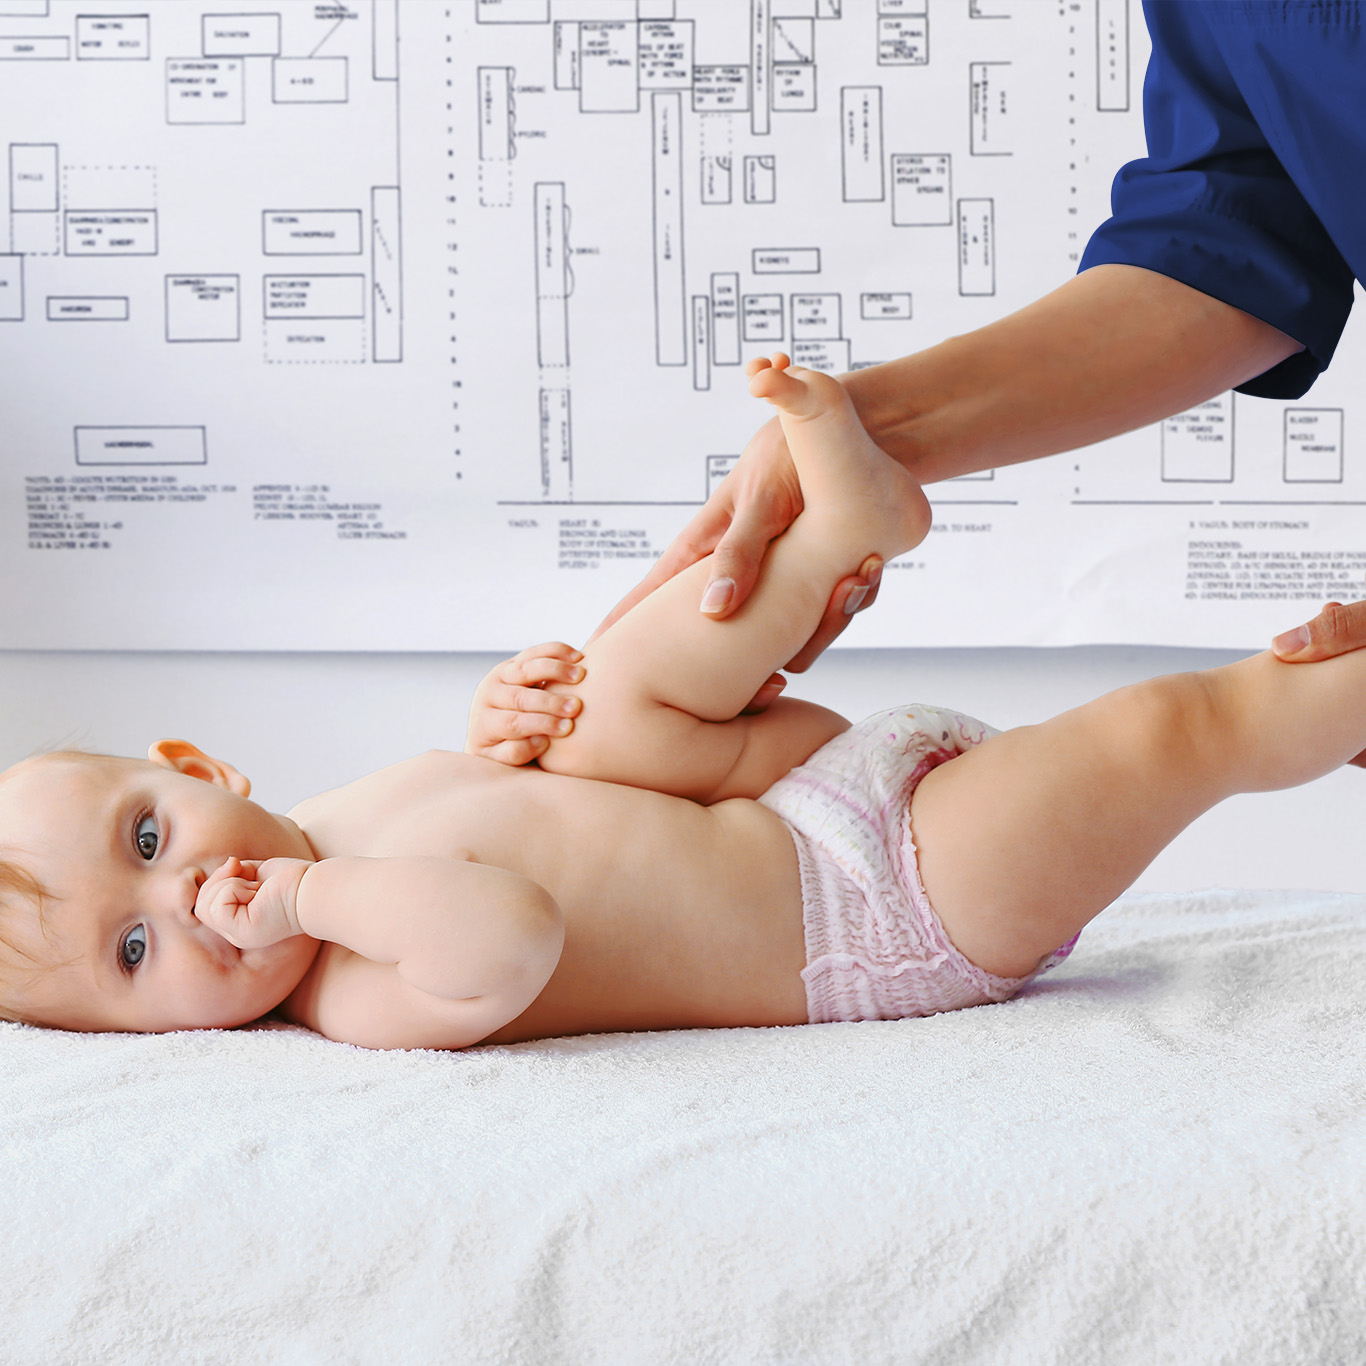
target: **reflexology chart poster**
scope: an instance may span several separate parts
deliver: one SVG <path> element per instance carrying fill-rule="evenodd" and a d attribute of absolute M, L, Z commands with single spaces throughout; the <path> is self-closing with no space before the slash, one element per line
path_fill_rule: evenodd
<path fill-rule="evenodd" d="M 0 0 L 0 643 L 9 648 L 508 650 L 547 636 L 581 641 L 723 479 L 767 411 L 746 395 L 743 360 L 782 347 L 804 365 L 839 372 L 893 358 L 1000 317 L 1066 279 L 1106 205 L 1114 168 L 1142 150 L 1140 99 L 1147 41 L 1135 0 L 150 0 Z M 931 487 L 936 529 L 889 570 L 878 607 L 855 622 L 846 644 L 900 646 L 1130 642 L 1248 647 L 1309 616 L 1325 598 L 1361 596 L 1366 465 L 1350 433 L 1364 419 L 1362 324 L 1309 396 L 1293 403 L 1227 396 L 1113 443 Z"/>

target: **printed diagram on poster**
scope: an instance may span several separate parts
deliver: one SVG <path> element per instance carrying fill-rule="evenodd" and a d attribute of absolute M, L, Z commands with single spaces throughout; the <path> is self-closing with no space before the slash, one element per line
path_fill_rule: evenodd
<path fill-rule="evenodd" d="M 0 0 L 0 401 L 7 457 L 0 478 L 0 627 L 11 647 L 253 649 L 513 649 L 535 638 L 582 639 L 725 477 L 767 412 L 746 395 L 744 360 L 781 347 L 805 366 L 840 373 L 890 360 L 1003 316 L 1068 278 L 1106 205 L 1114 169 L 1143 150 L 1139 102 L 1148 41 L 1134 0 L 360 0 Z M 858 619 L 845 640 L 865 645 L 1053 644 L 1104 641 L 1250 646 L 1330 597 L 1358 596 L 1366 562 L 1354 529 L 1366 500 L 1366 471 L 1354 447 L 1364 346 L 1354 323 L 1330 372 L 1301 401 L 1271 402 L 1229 394 L 1130 436 L 1026 466 L 1002 467 L 930 487 L 936 529 L 888 574 L 877 610 Z"/>

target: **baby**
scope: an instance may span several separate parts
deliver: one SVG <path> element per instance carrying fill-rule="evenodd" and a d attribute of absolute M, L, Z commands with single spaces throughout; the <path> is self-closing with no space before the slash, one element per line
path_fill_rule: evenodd
<path fill-rule="evenodd" d="M 805 510 L 768 553 L 758 588 L 734 616 L 718 623 L 696 611 L 705 561 L 664 584 L 586 647 L 582 668 L 567 647 L 541 647 L 494 671 L 476 694 L 469 754 L 430 752 L 273 815 L 251 801 L 246 777 L 182 740 L 154 743 L 147 762 L 63 752 L 24 760 L 0 776 L 0 1001 L 8 1018 L 70 1029 L 155 1031 L 239 1025 L 272 1011 L 330 1037 L 373 1048 L 452 1048 L 585 1032 L 903 1017 L 1004 1000 L 1064 955 L 1082 930 L 1187 823 L 1228 794 L 1296 785 L 1339 766 L 1366 746 L 1366 651 L 1305 667 L 1261 655 L 1220 669 L 1141 682 L 1042 724 L 1000 734 L 953 712 L 904 706 L 854 726 L 824 708 L 783 698 L 758 715 L 741 714 L 756 689 L 811 636 L 836 583 L 871 554 L 885 559 L 917 545 L 930 525 L 929 505 L 908 474 L 870 441 L 836 380 L 774 360 L 750 363 L 751 391 L 777 407 L 800 480 Z M 539 746 L 536 768 L 507 707 L 528 702 L 573 730 Z"/>

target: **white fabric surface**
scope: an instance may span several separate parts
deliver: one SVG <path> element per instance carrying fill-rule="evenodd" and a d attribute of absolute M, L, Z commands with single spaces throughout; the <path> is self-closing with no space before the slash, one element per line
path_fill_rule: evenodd
<path fill-rule="evenodd" d="M 0 1353 L 7 1363 L 559 1363 L 1144 1363 L 1331 1363 L 1361 1361 L 1366 1327 L 1366 897 L 1326 893 L 1128 897 L 1088 929 L 1072 959 L 1011 1002 L 915 1021 L 566 1039 L 448 1054 L 367 1052 L 282 1026 L 160 1036 L 84 1036 L 2 1026 L 4 1204 L 0 1230 Z"/>

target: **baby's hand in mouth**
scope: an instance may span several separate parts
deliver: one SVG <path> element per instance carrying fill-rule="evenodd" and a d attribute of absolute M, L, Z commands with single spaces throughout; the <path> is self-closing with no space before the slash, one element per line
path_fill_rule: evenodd
<path fill-rule="evenodd" d="M 194 910 L 198 919 L 239 949 L 262 948 L 303 933 L 298 924 L 296 904 L 299 885 L 310 863 L 306 859 L 274 858 L 262 861 L 241 860 L 231 855 L 207 877 L 198 890 Z"/>

